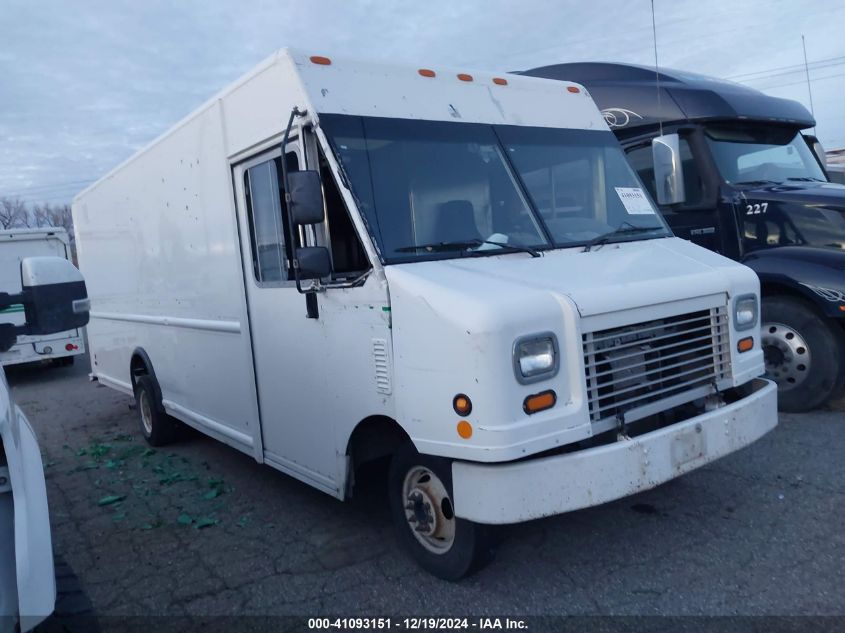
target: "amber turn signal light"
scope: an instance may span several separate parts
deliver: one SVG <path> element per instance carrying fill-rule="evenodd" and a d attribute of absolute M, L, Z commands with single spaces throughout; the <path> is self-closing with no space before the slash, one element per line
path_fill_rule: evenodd
<path fill-rule="evenodd" d="M 543 392 L 526 397 L 523 404 L 523 410 L 529 415 L 552 408 L 556 403 L 556 393 L 552 390 L 548 390 Z"/>
<path fill-rule="evenodd" d="M 468 439 L 472 436 L 473 432 L 473 427 L 468 421 L 462 420 L 457 425 L 457 432 L 460 437 L 464 439 Z"/>
<path fill-rule="evenodd" d="M 472 410 L 472 403 L 468 396 L 464 394 L 457 394 L 453 400 L 453 407 L 456 413 L 461 416 L 464 417 L 468 416 Z"/>
<path fill-rule="evenodd" d="M 740 340 L 737 345 L 737 348 L 740 353 L 748 351 L 752 349 L 754 345 L 754 341 L 752 337 L 747 337 Z"/>

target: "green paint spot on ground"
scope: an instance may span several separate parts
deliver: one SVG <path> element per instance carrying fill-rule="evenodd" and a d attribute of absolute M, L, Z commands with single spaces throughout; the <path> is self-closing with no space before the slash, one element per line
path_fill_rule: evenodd
<path fill-rule="evenodd" d="M 105 506 L 114 504 L 124 500 L 126 497 L 126 495 L 106 495 L 99 500 L 98 503 L 99 506 Z"/>

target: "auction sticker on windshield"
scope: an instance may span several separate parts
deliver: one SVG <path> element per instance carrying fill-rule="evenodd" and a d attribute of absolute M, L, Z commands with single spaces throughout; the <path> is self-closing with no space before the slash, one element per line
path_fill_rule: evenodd
<path fill-rule="evenodd" d="M 626 210 L 630 214 L 654 214 L 655 212 L 649 200 L 646 196 L 641 188 L 615 187 L 615 189 Z"/>

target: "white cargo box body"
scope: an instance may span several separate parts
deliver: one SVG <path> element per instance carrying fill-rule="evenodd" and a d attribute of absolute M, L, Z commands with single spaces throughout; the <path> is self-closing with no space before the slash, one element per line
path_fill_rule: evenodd
<path fill-rule="evenodd" d="M 760 292 L 756 276 L 748 269 L 676 238 L 613 244 L 586 252 L 581 248 L 548 249 L 543 258 L 518 252 L 466 259 L 389 263 L 364 212 L 368 202 L 350 184 L 328 130 L 329 117 L 343 115 L 406 121 L 609 132 L 591 98 L 578 86 L 527 77 L 443 70 L 430 77 L 412 68 L 321 59 L 283 50 L 77 197 L 73 207 L 79 261 L 93 304 L 88 332 L 94 378 L 131 395 L 138 372 L 153 372 L 167 413 L 336 497 L 346 496 L 352 467 L 351 448 L 362 429 L 374 429 L 373 444 L 387 424 L 398 425 L 420 452 L 454 459 L 455 514 L 488 523 L 523 520 L 590 504 L 562 489 L 579 483 L 549 480 L 540 497 L 531 494 L 531 477 L 549 478 L 559 466 L 546 460 L 535 470 L 498 465 L 556 449 L 608 431 L 614 425 L 589 392 L 585 377 L 585 335 L 707 312 L 717 373 L 679 398 L 649 404 L 654 412 L 748 384 L 763 371 L 758 330 L 749 330 L 755 350 L 739 355 L 732 311 L 734 299 Z M 259 223 L 247 208 L 280 192 L 256 190 L 257 169 L 277 164 L 288 115 L 295 106 L 307 114 L 294 122 L 285 157 L 300 169 L 325 169 L 335 186 L 367 261 L 365 274 L 356 282 L 316 293 L 319 318 L 306 318 L 306 300 L 290 280 L 266 281 L 258 252 L 267 245 L 252 235 Z M 680 434 L 706 422 L 705 434 L 688 439 L 691 451 L 649 466 L 636 461 L 633 439 L 617 477 L 594 477 L 607 485 L 595 498 L 603 501 L 646 488 L 750 443 L 775 425 L 773 388 L 764 381 L 755 381 L 746 398 L 651 440 L 649 451 L 669 450 Z M 559 371 L 543 384 L 516 381 L 513 352 L 516 339 L 537 333 L 554 333 L 560 348 Z M 500 501 L 479 507 L 467 501 L 484 487 L 486 468 L 501 469 Z M 343 250 L 331 240 L 332 221 L 300 232 L 301 243 L 330 246 L 335 263 Z M 523 404 L 527 396 L 551 388 L 558 398 L 551 409 L 527 416 Z M 474 430 L 468 438 L 456 431 L 455 394 L 469 394 L 474 408 L 464 417 Z M 705 444 L 703 439 L 742 419 L 747 410 L 744 430 Z M 430 197 L 413 199 L 420 209 L 449 202 L 447 187 Z M 605 468 L 615 460 L 605 452 L 604 458 L 586 462 Z M 478 206 L 490 197 L 479 189 L 472 201 Z M 585 467 L 558 469 L 567 476 Z"/>
<path fill-rule="evenodd" d="M 44 256 L 57 256 L 70 260 L 70 248 L 67 232 L 62 228 L 49 228 L 0 230 L 0 291 L 11 293 L 21 293 L 21 262 L 25 257 Z M 70 359 L 85 352 L 84 340 L 81 330 L 72 330 L 48 335 L 30 336 L 19 336 L 15 345 L 5 352 L 0 352 L 0 362 L 4 366 L 29 362 L 56 359 Z M 3 322 L 21 325 L 25 322 L 23 305 L 14 305 L 0 312 Z"/>

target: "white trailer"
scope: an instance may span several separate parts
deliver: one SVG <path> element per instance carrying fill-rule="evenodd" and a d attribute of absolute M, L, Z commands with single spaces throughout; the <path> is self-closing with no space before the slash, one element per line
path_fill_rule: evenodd
<path fill-rule="evenodd" d="M 758 277 L 744 266 L 672 236 L 587 93 L 578 85 L 520 76 L 351 62 L 281 50 L 77 197 L 73 206 L 80 266 L 89 284 L 93 312 L 88 330 L 94 379 L 137 397 L 141 431 L 154 445 L 170 440 L 178 420 L 342 500 L 352 493 L 356 466 L 368 460 L 390 456 L 390 502 L 400 538 L 421 565 L 443 578 L 458 578 L 485 560 L 487 525 L 521 521 L 582 508 L 645 490 L 750 444 L 776 425 L 776 387 L 761 377 Z"/>
<path fill-rule="evenodd" d="M 9 293 L 19 293 L 21 289 L 20 269 L 22 260 L 28 257 L 51 256 L 71 260 L 71 255 L 68 234 L 64 228 L 50 228 L 13 229 L 0 231 L 0 288 Z M 4 366 L 23 363 L 49 360 L 58 365 L 71 365 L 75 356 L 85 353 L 85 345 L 81 328 L 45 335 L 23 335 L 18 337 L 15 345 L 9 349 L 0 353 L 0 363 Z M 0 311 L 0 320 L 21 326 L 25 321 L 24 306 L 19 304 L 10 306 Z"/>

